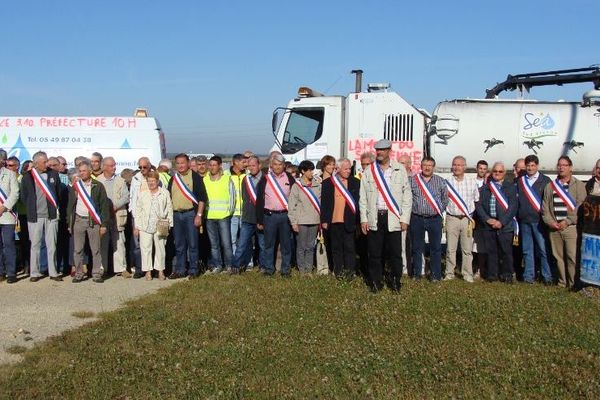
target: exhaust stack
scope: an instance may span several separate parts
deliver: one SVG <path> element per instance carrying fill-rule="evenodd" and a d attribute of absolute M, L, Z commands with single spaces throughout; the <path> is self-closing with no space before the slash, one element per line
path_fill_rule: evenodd
<path fill-rule="evenodd" d="M 352 70 L 351 73 L 354 74 L 355 74 L 355 93 L 360 93 L 362 90 L 362 78 L 363 70 L 359 69 L 355 70 Z"/>

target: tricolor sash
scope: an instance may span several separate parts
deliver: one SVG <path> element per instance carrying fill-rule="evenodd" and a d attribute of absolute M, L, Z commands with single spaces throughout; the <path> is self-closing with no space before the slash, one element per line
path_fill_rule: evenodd
<path fill-rule="evenodd" d="M 569 211 L 574 211 L 576 207 L 576 203 L 575 201 L 568 191 L 564 189 L 558 178 L 556 180 L 551 182 L 554 192 L 562 199 L 566 206 Z"/>
<path fill-rule="evenodd" d="M 428 203 L 437 214 L 442 215 L 442 211 L 440 206 L 438 202 L 433 193 L 429 187 L 428 183 L 424 180 L 421 174 L 416 174 L 415 178 L 417 185 L 421 191 Z"/>
<path fill-rule="evenodd" d="M 287 197 L 283 191 L 277 180 L 270 170 L 266 175 L 266 180 L 269 185 L 274 193 L 277 199 L 284 209 L 288 210 L 288 201 Z"/>
<path fill-rule="evenodd" d="M 337 175 L 332 175 L 331 179 L 334 186 L 340 193 L 344 198 L 346 203 L 353 213 L 356 214 L 357 210 L 357 207 L 353 197 L 349 191 L 343 184 Z"/>
<path fill-rule="evenodd" d="M 319 216 L 321 211 L 320 208 L 320 203 L 317 197 L 312 190 L 308 187 L 302 185 L 302 183 L 297 181 L 298 182 L 296 182 L 299 188 L 306 196 L 309 200 L 312 205 L 315 209 L 318 215 L 319 213 Z"/>
<path fill-rule="evenodd" d="M 85 188 L 83 183 L 81 180 L 77 180 L 77 182 L 73 186 L 78 195 L 78 200 L 82 201 L 88 211 L 90 216 L 97 224 L 101 225 L 101 219 L 100 214 L 96 208 L 92 200 L 90 195 Z"/>
<path fill-rule="evenodd" d="M 467 204 L 459 193 L 450 182 L 449 180 L 446 180 L 448 191 L 448 197 L 465 216 L 470 220 L 473 220 L 469 212 Z"/>
<path fill-rule="evenodd" d="M 30 170 L 35 183 L 39 188 L 50 203 L 58 210 L 58 203 L 55 197 L 47 183 L 41 176 L 37 170 L 34 168 Z"/>
<path fill-rule="evenodd" d="M 525 194 L 525 196 L 535 211 L 538 213 L 541 211 L 541 199 L 537 193 L 532 187 L 529 182 L 526 175 L 519 179 L 519 181 L 521 188 Z"/>
<path fill-rule="evenodd" d="M 381 168 L 377 162 L 375 162 L 370 165 L 372 175 L 379 192 L 382 196 L 384 200 L 389 211 L 394 214 L 398 218 L 400 218 L 400 209 L 391 192 L 385 180 L 384 174 Z"/>
<path fill-rule="evenodd" d="M 5 192 L 0 188 L 0 204 L 4 205 L 6 202 L 8 198 Z M 17 214 L 13 211 L 7 208 L 7 209 L 10 213 L 15 219 L 18 219 Z"/>
<path fill-rule="evenodd" d="M 256 205 L 257 197 L 256 189 L 251 179 L 250 175 L 245 176 L 245 188 L 248 195 L 253 205 Z"/>
<path fill-rule="evenodd" d="M 174 182 L 185 198 L 192 202 L 194 205 L 198 205 L 198 201 L 196 197 L 190 188 L 185 184 L 181 178 L 179 173 L 176 173 L 173 177 Z"/>
<path fill-rule="evenodd" d="M 506 211 L 508 211 L 509 207 L 508 201 L 504 195 L 492 181 L 488 185 L 498 204 L 500 204 L 502 208 Z M 519 231 L 519 225 L 515 216 L 513 218 L 514 235 L 518 237 Z"/>

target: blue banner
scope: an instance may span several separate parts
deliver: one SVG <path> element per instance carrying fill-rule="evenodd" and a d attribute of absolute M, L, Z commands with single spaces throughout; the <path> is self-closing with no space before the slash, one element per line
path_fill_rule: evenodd
<path fill-rule="evenodd" d="M 584 233 L 582 235 L 581 262 L 581 273 L 580 277 L 581 281 L 586 283 L 600 286 L 600 236 Z"/>

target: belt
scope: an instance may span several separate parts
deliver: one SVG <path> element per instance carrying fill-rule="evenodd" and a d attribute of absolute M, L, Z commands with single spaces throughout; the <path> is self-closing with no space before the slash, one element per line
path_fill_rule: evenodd
<path fill-rule="evenodd" d="M 181 210 L 174 210 L 174 212 L 179 213 L 184 213 L 192 211 L 194 211 L 194 208 L 189 208 L 191 209 Z"/>
<path fill-rule="evenodd" d="M 76 214 L 76 218 L 88 220 L 91 217 L 87 216 L 82 216 L 78 214 Z"/>
<path fill-rule="evenodd" d="M 412 214 L 415 216 L 421 218 L 428 219 L 433 218 L 440 217 L 439 214 L 429 215 L 421 215 L 414 213 Z"/>
<path fill-rule="evenodd" d="M 265 216 L 266 215 L 279 214 L 283 214 L 289 212 L 286 210 L 274 210 L 264 209 Z"/>
<path fill-rule="evenodd" d="M 455 218 L 460 219 L 468 218 L 467 216 L 463 215 L 455 215 L 449 214 L 447 215 Z"/>

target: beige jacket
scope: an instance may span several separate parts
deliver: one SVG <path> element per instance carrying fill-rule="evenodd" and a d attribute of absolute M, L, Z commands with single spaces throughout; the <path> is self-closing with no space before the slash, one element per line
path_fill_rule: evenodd
<path fill-rule="evenodd" d="M 412 193 L 406 170 L 401 164 L 391 161 L 392 174 L 390 185 L 390 189 L 394 198 L 400 209 L 400 218 L 398 218 L 392 213 L 388 211 L 388 228 L 390 232 L 400 231 L 401 227 L 400 223 L 410 224 L 410 220 L 412 205 Z M 369 167 L 364 173 L 361 180 L 359 206 L 360 204 L 360 217 L 361 223 L 368 223 L 370 230 L 377 231 L 377 207 L 378 189 Z"/>
<path fill-rule="evenodd" d="M 19 186 L 16 174 L 3 166 L 0 170 L 0 187 L 7 197 L 7 199 L 4 205 L 7 209 L 0 217 L 0 224 L 5 225 L 10 225 L 16 223 L 15 217 L 11 214 L 10 210 L 14 208 L 19 198 Z"/>
<path fill-rule="evenodd" d="M 298 186 L 298 184 L 294 184 L 290 191 L 288 202 L 288 217 L 292 225 L 298 224 L 299 225 L 316 225 L 320 223 L 320 216 L 316 211 L 314 207 L 303 191 Z M 321 185 L 316 185 L 311 187 L 310 189 L 316 196 L 319 201 L 321 197 Z"/>
<path fill-rule="evenodd" d="M 109 210 L 112 218 L 114 218 L 118 231 L 123 231 L 127 223 L 128 208 L 127 205 L 129 201 L 129 192 L 127 188 L 125 180 L 120 176 L 118 175 L 114 177 L 113 190 L 112 194 L 107 192 L 108 197 L 111 201 L 111 209 Z M 101 173 L 96 179 L 98 182 L 105 183 L 108 179 Z M 115 211 L 113 210 L 114 204 L 123 204 L 120 208 Z"/>
<path fill-rule="evenodd" d="M 142 231 L 148 231 L 148 222 L 150 217 L 152 194 L 148 191 L 140 192 L 136 203 L 136 207 L 133 212 L 133 216 L 135 220 L 136 228 Z M 173 227 L 173 209 L 171 199 L 169 193 L 166 189 L 159 187 L 158 202 L 159 216 L 158 214 L 159 219 L 168 219 L 170 227 Z"/>
<path fill-rule="evenodd" d="M 570 226 L 577 224 L 577 214 L 579 207 L 583 202 L 587 195 L 584 183 L 572 176 L 569 183 L 569 194 L 572 196 L 576 203 L 576 209 L 572 211 L 567 211 L 567 220 Z M 554 213 L 553 200 L 554 191 L 552 184 L 547 184 L 544 190 L 543 205 L 543 212 L 542 217 L 545 224 L 549 225 L 556 222 L 556 218 Z"/>

